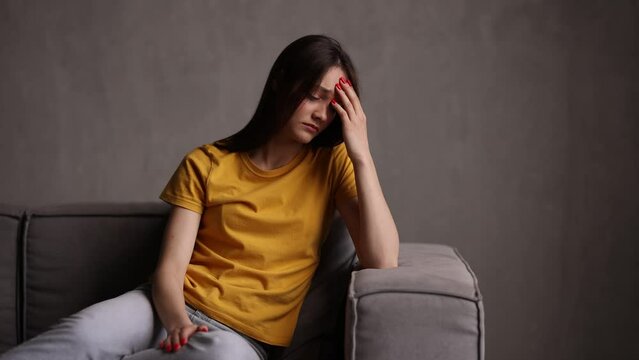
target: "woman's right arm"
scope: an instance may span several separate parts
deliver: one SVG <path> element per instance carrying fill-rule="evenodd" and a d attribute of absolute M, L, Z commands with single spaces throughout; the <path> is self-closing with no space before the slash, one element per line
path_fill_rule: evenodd
<path fill-rule="evenodd" d="M 191 322 L 186 312 L 183 291 L 185 273 L 191 258 L 200 221 L 201 215 L 193 211 L 177 206 L 173 206 L 166 226 L 158 264 L 152 279 L 152 296 L 154 305 L 162 323 L 168 334 L 167 338 L 159 345 L 168 351 L 176 351 L 187 342 L 189 337 L 197 331 L 207 331 L 207 327 L 198 327 Z"/>

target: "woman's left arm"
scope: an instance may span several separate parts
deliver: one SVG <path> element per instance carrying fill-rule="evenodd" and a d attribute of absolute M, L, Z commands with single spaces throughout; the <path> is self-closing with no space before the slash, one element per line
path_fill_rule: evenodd
<path fill-rule="evenodd" d="M 353 199 L 340 202 L 336 204 L 338 210 L 345 221 L 353 240 L 360 263 L 365 268 L 388 268 L 397 267 L 399 246 L 399 238 L 396 226 L 382 191 L 368 143 L 366 124 L 366 118 L 355 90 L 345 79 L 340 78 L 340 83 L 336 85 L 335 89 L 337 101 L 333 100 L 332 105 L 341 118 L 345 144 L 354 168 L 358 197 Z"/>

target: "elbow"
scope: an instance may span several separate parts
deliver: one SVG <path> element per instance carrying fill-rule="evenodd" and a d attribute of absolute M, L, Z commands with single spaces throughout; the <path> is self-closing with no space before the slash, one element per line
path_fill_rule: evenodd
<path fill-rule="evenodd" d="M 398 263 L 395 259 L 395 261 L 388 261 L 384 263 L 379 264 L 379 266 L 375 268 L 380 269 L 391 269 L 396 268 L 398 267 Z"/>
<path fill-rule="evenodd" d="M 390 269 L 398 267 L 399 249 L 399 240 L 397 235 L 391 241 L 385 242 L 380 245 L 364 247 L 360 245 L 357 254 L 360 261 L 360 268 L 364 269 L 368 268 L 375 269 Z M 374 252 L 372 248 L 376 249 Z"/>
<path fill-rule="evenodd" d="M 396 268 L 398 267 L 398 263 L 397 258 L 393 259 L 390 259 L 361 263 L 360 264 L 361 269 L 391 269 Z"/>
<path fill-rule="evenodd" d="M 371 268 L 375 269 L 393 269 L 399 267 L 395 264 L 396 265 L 389 264 L 386 264 L 378 266 L 374 267 Z"/>
<path fill-rule="evenodd" d="M 183 276 L 177 275 L 181 273 L 175 269 L 164 266 L 165 267 L 158 267 L 150 277 L 150 281 L 154 287 L 163 287 L 182 286 L 183 280 Z"/>
<path fill-rule="evenodd" d="M 393 269 L 398 267 L 397 264 L 393 265 L 394 264 L 383 264 L 381 265 L 373 265 L 369 266 L 365 265 L 362 265 L 360 269 Z"/>

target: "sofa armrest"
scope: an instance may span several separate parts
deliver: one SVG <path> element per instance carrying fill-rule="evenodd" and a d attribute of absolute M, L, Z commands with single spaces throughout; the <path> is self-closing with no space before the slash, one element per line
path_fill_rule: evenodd
<path fill-rule="evenodd" d="M 482 301 L 475 275 L 456 249 L 444 245 L 417 243 L 400 243 L 399 267 L 392 269 L 365 269 L 352 272 L 346 306 L 345 355 L 346 360 L 397 359 L 484 360 L 484 318 Z"/>

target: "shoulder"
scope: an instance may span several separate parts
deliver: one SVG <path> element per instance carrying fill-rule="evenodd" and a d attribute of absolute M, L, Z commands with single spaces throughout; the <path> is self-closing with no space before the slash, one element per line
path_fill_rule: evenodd
<path fill-rule="evenodd" d="M 332 148 L 332 156 L 336 158 L 343 158 L 348 157 L 346 146 L 344 142 L 342 142 Z"/>
<path fill-rule="evenodd" d="M 345 143 L 343 142 L 331 148 L 328 155 L 333 166 L 341 167 L 347 165 L 350 161 Z"/>
<path fill-rule="evenodd" d="M 352 167 L 350 159 L 348 155 L 346 147 L 344 143 L 340 143 L 340 144 L 330 147 L 317 148 L 313 157 L 316 167 L 323 169 L 332 177 L 338 177 L 351 167 Z"/>
<path fill-rule="evenodd" d="M 224 149 L 218 147 L 212 143 L 208 143 L 199 146 L 190 150 L 185 156 L 185 160 L 192 160 L 201 163 L 217 164 L 222 159 L 230 154 L 230 152 Z"/>

